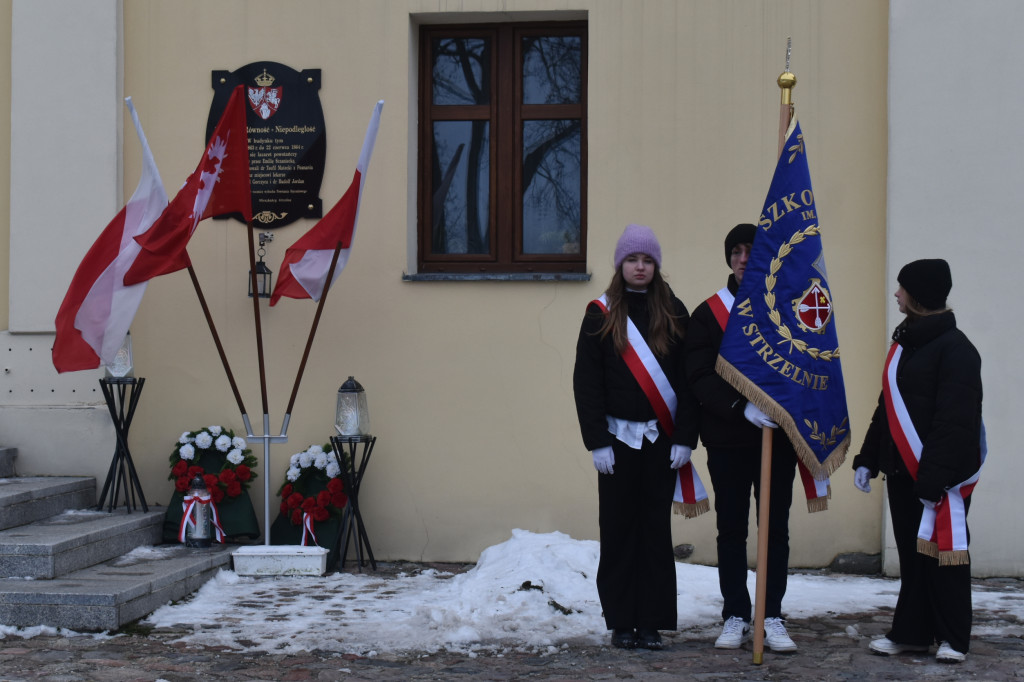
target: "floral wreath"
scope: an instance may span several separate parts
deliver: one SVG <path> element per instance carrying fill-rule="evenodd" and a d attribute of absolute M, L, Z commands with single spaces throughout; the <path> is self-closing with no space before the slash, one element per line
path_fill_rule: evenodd
<path fill-rule="evenodd" d="M 326 521 L 332 516 L 339 516 L 348 502 L 344 487 L 340 466 L 331 454 L 331 446 L 328 444 L 323 446 L 313 445 L 306 450 L 291 456 L 289 468 L 286 473 L 287 482 L 283 484 L 278 493 L 281 498 L 280 512 L 295 526 L 303 525 L 303 517 L 306 513 L 316 522 Z M 322 489 L 316 493 L 312 493 L 310 489 L 314 482 L 319 482 Z"/>
<path fill-rule="evenodd" d="M 215 424 L 199 430 L 181 433 L 169 460 L 172 469 L 167 479 L 174 480 L 176 492 L 187 492 L 195 475 L 202 476 L 215 504 L 219 504 L 225 497 L 234 498 L 242 494 L 257 476 L 253 469 L 257 463 L 245 439 L 234 435 L 233 431 Z M 211 453 L 223 458 L 223 463 L 217 472 L 207 472 L 197 464 L 203 456 Z"/>

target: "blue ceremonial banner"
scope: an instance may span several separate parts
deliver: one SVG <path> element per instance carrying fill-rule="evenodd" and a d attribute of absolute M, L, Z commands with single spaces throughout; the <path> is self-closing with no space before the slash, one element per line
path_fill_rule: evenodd
<path fill-rule="evenodd" d="M 842 464 L 851 438 L 834 313 L 802 132 L 794 117 L 787 132 L 786 141 L 761 214 L 750 257 L 727 323 L 716 366 L 718 373 L 785 430 L 803 464 L 819 480 L 823 480 Z"/>

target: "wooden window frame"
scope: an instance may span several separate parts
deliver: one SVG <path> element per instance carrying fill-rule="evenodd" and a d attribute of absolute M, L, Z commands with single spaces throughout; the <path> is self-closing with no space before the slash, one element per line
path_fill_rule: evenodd
<path fill-rule="evenodd" d="M 463 25 L 425 25 L 420 28 L 418 155 L 417 180 L 417 265 L 419 273 L 488 274 L 519 273 L 584 273 L 586 269 L 587 237 L 587 23 L 583 21 L 565 22 L 531 22 Z M 525 120 L 580 119 L 580 235 L 579 254 L 523 254 L 523 231 L 522 226 L 523 124 Z M 432 209 L 431 182 L 434 122 L 458 120 L 489 120 L 489 202 L 487 220 L 489 252 L 476 254 L 434 254 L 431 249 Z M 522 35 L 573 35 L 581 37 L 581 102 L 572 104 L 522 104 Z M 436 105 L 432 103 L 433 39 L 450 37 L 491 39 L 491 94 L 487 105 Z"/>

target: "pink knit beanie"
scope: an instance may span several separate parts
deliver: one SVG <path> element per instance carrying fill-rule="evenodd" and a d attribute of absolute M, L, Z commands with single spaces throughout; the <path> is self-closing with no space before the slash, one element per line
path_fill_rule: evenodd
<path fill-rule="evenodd" d="M 651 228 L 643 225 L 629 224 L 624 230 L 617 243 L 614 255 L 614 264 L 617 271 L 624 259 L 632 253 L 642 253 L 648 255 L 656 262 L 657 266 L 661 269 L 661 247 Z"/>

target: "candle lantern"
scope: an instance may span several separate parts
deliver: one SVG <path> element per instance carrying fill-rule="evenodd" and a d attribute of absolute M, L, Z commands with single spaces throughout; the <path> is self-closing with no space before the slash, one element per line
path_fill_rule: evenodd
<path fill-rule="evenodd" d="M 335 428 L 342 436 L 361 436 L 370 434 L 370 422 L 365 389 L 350 375 L 338 390 Z"/>
<path fill-rule="evenodd" d="M 209 548 L 211 544 L 212 529 L 211 516 L 211 496 L 201 475 L 197 475 L 192 480 L 186 499 L 186 517 L 183 521 L 186 525 L 185 532 L 185 546 L 192 548 Z"/>
<path fill-rule="evenodd" d="M 105 365 L 105 374 L 107 378 L 117 380 L 133 378 L 133 365 L 131 336 L 129 331 L 124 338 L 121 345 L 115 354 L 110 363 Z"/>
<path fill-rule="evenodd" d="M 262 298 L 270 298 L 272 289 L 272 272 L 264 261 L 264 256 L 266 255 L 265 244 L 273 240 L 273 232 L 265 232 L 260 234 L 259 239 L 259 248 L 257 252 L 259 259 L 255 265 L 255 271 L 257 291 L 257 297 Z M 252 285 L 253 275 L 251 270 L 249 274 L 248 296 L 253 297 Z"/>

